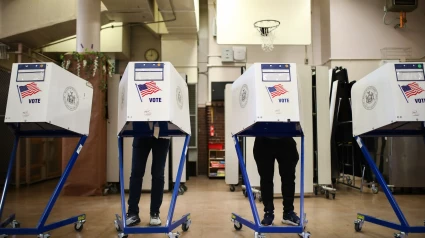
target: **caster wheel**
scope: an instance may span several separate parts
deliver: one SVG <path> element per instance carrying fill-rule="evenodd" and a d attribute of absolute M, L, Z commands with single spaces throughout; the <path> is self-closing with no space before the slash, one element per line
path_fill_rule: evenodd
<path fill-rule="evenodd" d="M 182 224 L 182 229 L 184 232 L 188 231 L 191 224 L 191 220 L 187 220 L 186 222 Z"/>
<path fill-rule="evenodd" d="M 79 232 L 81 232 L 83 229 L 83 223 L 79 222 L 78 222 L 74 224 L 74 229 Z"/>
<path fill-rule="evenodd" d="M 179 196 L 180 195 L 183 195 L 184 193 L 184 191 L 182 187 L 180 187 L 178 191 Z"/>
<path fill-rule="evenodd" d="M 184 184 L 181 185 L 184 191 L 186 192 L 188 189 L 186 185 Z"/>
<path fill-rule="evenodd" d="M 332 195 L 332 199 L 335 199 L 336 195 L 334 192 Z"/>
<path fill-rule="evenodd" d="M 111 190 L 111 193 L 116 194 L 118 193 L 118 188 L 116 186 L 112 186 L 110 190 Z"/>
<path fill-rule="evenodd" d="M 354 182 L 350 179 L 347 179 L 347 183 L 348 185 L 352 185 L 353 183 Z"/>
<path fill-rule="evenodd" d="M 235 191 L 235 187 L 236 186 L 232 185 L 229 187 L 231 192 L 234 192 Z"/>
<path fill-rule="evenodd" d="M 364 221 L 362 220 L 356 220 L 355 223 L 355 230 L 356 232 L 360 232 L 362 229 L 362 228 Z"/>
<path fill-rule="evenodd" d="M 234 228 L 239 231 L 240 230 L 242 229 L 243 225 L 240 223 L 239 222 L 235 222 L 234 224 Z"/>
<path fill-rule="evenodd" d="M 265 235 L 261 234 L 262 233 L 255 232 L 254 234 L 254 238 L 265 238 Z"/>
<path fill-rule="evenodd" d="M 18 221 L 14 220 L 13 220 L 11 224 L 12 224 L 12 228 L 20 228 L 20 223 Z"/>
<path fill-rule="evenodd" d="M 403 238 L 407 237 L 405 233 L 403 232 L 399 232 L 401 233 L 395 233 L 394 236 L 396 238 Z"/>
<path fill-rule="evenodd" d="M 309 238 L 311 234 L 310 232 L 304 232 L 300 234 L 299 235 L 298 233 L 299 237 L 304 238 Z"/>
<path fill-rule="evenodd" d="M 261 202 L 263 201 L 261 195 L 258 197 L 258 201 Z"/>
<path fill-rule="evenodd" d="M 128 238 L 128 235 L 121 233 L 119 233 L 118 236 L 118 238 Z"/>
<path fill-rule="evenodd" d="M 50 238 L 50 234 L 40 234 L 36 237 L 41 238 Z"/>
<path fill-rule="evenodd" d="M 373 194 L 377 194 L 379 191 L 378 187 L 375 185 L 374 186 L 373 184 L 372 189 Z"/>
<path fill-rule="evenodd" d="M 119 225 L 118 226 L 118 221 L 116 220 L 114 220 L 114 225 L 117 232 L 118 232 L 122 231 Z"/>
<path fill-rule="evenodd" d="M 326 193 L 326 191 L 325 190 L 321 188 L 320 191 L 321 196 L 322 195 Z"/>
<path fill-rule="evenodd" d="M 243 195 L 246 197 L 248 197 L 247 192 L 246 190 L 243 190 Z"/>
<path fill-rule="evenodd" d="M 326 198 L 329 199 L 329 192 L 327 190 L 325 193 Z"/>
<path fill-rule="evenodd" d="M 253 199 L 256 200 L 257 198 L 257 197 L 256 193 L 253 193 Z"/>

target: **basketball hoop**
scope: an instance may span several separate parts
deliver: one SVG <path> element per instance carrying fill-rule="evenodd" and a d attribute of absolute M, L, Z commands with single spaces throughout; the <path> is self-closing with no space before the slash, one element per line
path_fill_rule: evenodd
<path fill-rule="evenodd" d="M 272 51 L 274 47 L 273 46 L 274 37 L 275 37 L 274 31 L 280 24 L 280 22 L 276 20 L 261 20 L 254 23 L 254 27 L 260 32 L 260 36 L 262 40 L 262 47 L 263 51 L 267 52 L 271 52 Z"/>

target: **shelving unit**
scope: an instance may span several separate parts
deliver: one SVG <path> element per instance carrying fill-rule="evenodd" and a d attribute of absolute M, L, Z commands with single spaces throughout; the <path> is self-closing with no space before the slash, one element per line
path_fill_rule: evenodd
<path fill-rule="evenodd" d="M 225 150 L 210 149 L 208 155 L 209 160 L 208 163 L 208 174 L 209 178 L 225 178 Z"/>

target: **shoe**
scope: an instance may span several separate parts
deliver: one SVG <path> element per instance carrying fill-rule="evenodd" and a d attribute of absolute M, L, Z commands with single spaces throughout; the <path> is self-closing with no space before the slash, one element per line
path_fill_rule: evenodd
<path fill-rule="evenodd" d="M 151 215 L 150 220 L 150 225 L 153 226 L 159 226 L 161 225 L 161 221 L 158 213 L 154 213 L 156 214 Z"/>
<path fill-rule="evenodd" d="M 273 223 L 274 217 L 274 213 L 272 212 L 266 212 L 264 215 L 264 217 L 262 221 L 261 222 L 262 225 L 265 226 L 271 226 Z"/>
<path fill-rule="evenodd" d="M 138 215 L 139 214 L 129 214 L 127 213 L 126 225 L 129 226 L 134 226 L 140 223 L 141 221 Z"/>
<path fill-rule="evenodd" d="M 300 224 L 300 219 L 294 211 L 289 211 L 291 212 L 284 212 L 282 222 L 284 224 L 290 225 L 297 226 Z"/>

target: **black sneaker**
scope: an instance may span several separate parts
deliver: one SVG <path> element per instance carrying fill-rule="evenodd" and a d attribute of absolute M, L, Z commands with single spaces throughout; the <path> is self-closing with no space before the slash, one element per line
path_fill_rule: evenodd
<path fill-rule="evenodd" d="M 291 212 L 284 212 L 283 216 L 282 223 L 285 224 L 296 226 L 300 225 L 300 219 L 294 211 L 289 211 Z"/>
<path fill-rule="evenodd" d="M 262 221 L 261 222 L 262 225 L 265 226 L 271 226 L 273 223 L 274 217 L 274 213 L 272 212 L 266 212 L 264 215 L 264 217 Z"/>
<path fill-rule="evenodd" d="M 130 226 L 129 227 L 133 226 L 138 225 L 141 221 L 138 215 L 139 214 L 128 214 L 127 212 L 126 226 Z"/>

